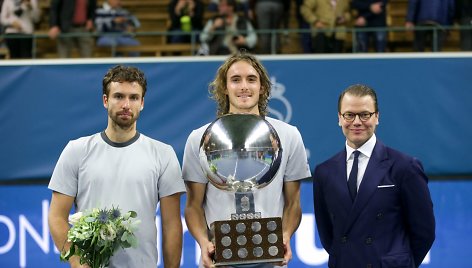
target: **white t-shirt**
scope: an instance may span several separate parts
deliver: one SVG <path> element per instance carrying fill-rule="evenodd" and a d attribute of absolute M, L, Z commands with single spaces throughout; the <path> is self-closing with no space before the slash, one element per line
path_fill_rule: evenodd
<path fill-rule="evenodd" d="M 274 127 L 280 139 L 283 152 L 280 166 L 276 176 L 269 185 L 254 191 L 255 212 L 261 212 L 261 217 L 282 217 L 284 205 L 283 186 L 284 182 L 300 180 L 311 176 L 305 149 L 301 136 L 297 128 L 282 121 L 266 117 L 265 119 Z M 199 148 L 201 139 L 203 134 L 209 125 L 209 123 L 193 131 L 188 137 L 184 153 L 182 169 L 183 177 L 185 181 L 189 181 L 207 184 L 206 195 L 205 200 L 203 205 L 208 227 L 215 221 L 224 220 L 229 220 L 232 214 L 236 212 L 235 199 L 234 193 L 218 189 L 209 182 L 201 167 L 199 157 Z"/>
<path fill-rule="evenodd" d="M 56 165 L 49 185 L 49 189 L 75 198 L 77 212 L 93 208 L 105 208 L 118 207 L 123 213 L 131 210 L 136 211 L 141 222 L 136 233 L 139 245 L 136 249 L 130 248 L 118 250 L 112 258 L 109 267 L 156 267 L 158 259 L 157 246 L 157 233 L 155 218 L 157 208 L 160 198 L 185 191 L 185 186 L 181 176 L 181 169 L 175 153 L 172 147 L 138 133 L 133 139 L 125 143 L 112 143 L 103 132 L 70 141 L 63 151 Z"/>

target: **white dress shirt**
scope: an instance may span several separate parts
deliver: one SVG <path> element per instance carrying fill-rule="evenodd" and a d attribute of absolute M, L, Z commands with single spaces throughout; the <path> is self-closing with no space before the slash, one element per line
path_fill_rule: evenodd
<path fill-rule="evenodd" d="M 374 147 L 376 143 L 376 136 L 374 133 L 371 138 L 359 148 L 356 151 L 360 151 L 358 162 L 357 185 L 358 190 L 363 177 L 368 163 L 373 151 Z M 346 140 L 346 158 L 347 170 L 346 179 L 348 180 L 352 167 L 354 158 L 354 154 L 353 153 L 356 149 L 349 146 Z"/>

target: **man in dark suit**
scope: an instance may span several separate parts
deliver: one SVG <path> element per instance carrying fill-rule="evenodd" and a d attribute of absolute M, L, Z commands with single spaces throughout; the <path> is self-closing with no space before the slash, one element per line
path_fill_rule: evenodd
<path fill-rule="evenodd" d="M 346 148 L 328 160 L 317 166 L 314 172 L 314 199 L 315 215 L 321 243 L 329 255 L 329 268 L 388 267 L 418 267 L 431 247 L 435 238 L 435 222 L 432 202 L 427 183 L 428 179 L 425 175 L 421 164 L 418 160 L 386 146 L 376 138 L 375 129 L 379 122 L 379 113 L 376 94 L 374 90 L 364 85 L 353 85 L 341 93 L 338 103 L 338 113 L 339 123 L 346 138 Z"/>

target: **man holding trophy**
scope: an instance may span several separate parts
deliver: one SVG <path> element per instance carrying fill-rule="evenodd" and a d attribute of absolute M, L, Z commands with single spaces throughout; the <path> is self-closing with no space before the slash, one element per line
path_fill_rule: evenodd
<path fill-rule="evenodd" d="M 255 57 L 245 52 L 240 52 L 229 57 L 218 69 L 215 79 L 210 85 L 210 91 L 218 106 L 218 119 L 195 130 L 189 135 L 185 148 L 182 171 L 187 188 L 187 201 L 185 211 L 185 218 L 189 230 L 199 244 L 201 251 L 200 267 L 251 265 L 251 267 L 262 267 L 285 266 L 292 257 L 290 238 L 299 226 L 301 218 L 300 195 L 300 180 L 311 176 L 302 138 L 297 128 L 286 123 L 266 116 L 271 86 L 267 71 Z"/>

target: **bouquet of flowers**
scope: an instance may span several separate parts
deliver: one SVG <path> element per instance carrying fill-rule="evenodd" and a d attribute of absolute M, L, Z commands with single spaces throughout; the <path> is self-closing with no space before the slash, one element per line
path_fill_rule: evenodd
<path fill-rule="evenodd" d="M 75 213 L 69 217 L 69 222 L 72 226 L 68 232 L 67 238 L 71 245 L 69 250 L 61 253 L 61 260 L 68 261 L 71 257 L 75 255 L 80 257 L 80 264 L 86 264 L 92 268 L 101 268 L 107 266 L 112 255 L 120 248 L 137 247 L 137 240 L 134 234 L 140 221 L 136 219 L 137 213 L 134 211 L 130 211 L 122 215 L 118 208 L 106 209 L 94 209 Z"/>

